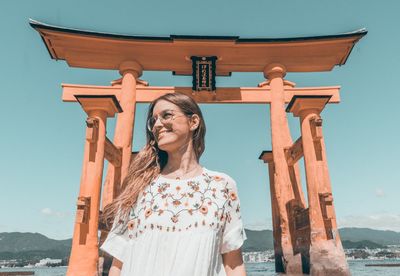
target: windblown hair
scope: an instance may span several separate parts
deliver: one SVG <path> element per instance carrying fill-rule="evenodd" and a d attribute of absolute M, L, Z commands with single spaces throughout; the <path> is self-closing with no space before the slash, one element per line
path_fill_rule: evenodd
<path fill-rule="evenodd" d="M 168 160 L 168 153 L 159 149 L 153 133 L 148 130 L 146 125 L 146 145 L 142 148 L 131 162 L 129 166 L 127 174 L 122 183 L 123 190 L 112 203 L 106 206 L 103 211 L 101 221 L 105 223 L 108 229 L 117 214 L 120 221 L 126 221 L 132 207 L 136 202 L 139 194 L 155 179 L 165 166 Z M 198 162 L 205 148 L 205 138 L 206 128 L 201 110 L 196 102 L 190 97 L 182 93 L 176 92 L 165 94 L 156 99 L 149 105 L 146 123 L 153 115 L 153 111 L 154 107 L 158 101 L 163 100 L 170 102 L 178 106 L 181 112 L 187 115 L 197 114 L 200 119 L 199 125 L 193 133 L 192 139 L 193 149 Z"/>

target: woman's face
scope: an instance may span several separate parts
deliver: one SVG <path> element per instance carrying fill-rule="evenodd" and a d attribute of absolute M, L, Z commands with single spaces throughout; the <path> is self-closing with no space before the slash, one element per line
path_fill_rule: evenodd
<path fill-rule="evenodd" d="M 192 133 L 198 125 L 197 119 L 197 115 L 192 116 L 193 120 L 182 112 L 178 106 L 170 102 L 163 100 L 159 100 L 153 108 L 153 112 L 152 116 L 157 119 L 154 124 L 153 131 L 154 136 L 159 148 L 164 151 L 170 153 L 178 150 L 185 145 L 189 143 L 192 138 Z M 159 118 L 167 119 L 167 122 L 162 123 Z"/>

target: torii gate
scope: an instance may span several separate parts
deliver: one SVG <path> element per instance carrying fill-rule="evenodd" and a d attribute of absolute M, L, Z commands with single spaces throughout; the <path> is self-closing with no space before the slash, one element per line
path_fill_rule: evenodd
<path fill-rule="evenodd" d="M 100 201 L 102 208 L 113 201 L 120 191 L 122 180 L 125 176 L 132 156 L 132 141 L 136 103 L 149 103 L 163 94 L 178 91 L 193 97 L 199 103 L 259 103 L 270 104 L 272 150 L 262 152 L 259 158 L 268 163 L 271 198 L 276 272 L 309 274 L 314 275 L 350 275 L 337 227 L 323 135 L 321 113 L 327 103 L 340 103 L 339 86 L 297 88 L 294 83 L 284 79 L 286 72 L 311 72 L 330 71 L 337 65 L 344 65 L 355 43 L 368 33 L 364 29 L 344 34 L 312 37 L 271 39 L 265 38 L 245 38 L 221 36 L 190 36 L 150 37 L 109 34 L 58 27 L 30 20 L 30 24 L 41 36 L 51 57 L 57 60 L 65 60 L 70 67 L 119 70 L 122 78 L 107 86 L 75 85 L 63 84 L 62 100 L 66 102 L 79 102 L 88 115 L 82 173 L 71 253 L 67 275 L 93 275 L 99 272 L 99 246 L 98 229 L 102 230 L 102 238 L 107 233 L 99 227 Z M 153 87 L 139 79 L 144 70 L 161 71 L 171 71 L 175 74 L 192 75 L 192 56 L 217 56 L 216 76 L 226 76 L 234 72 L 263 72 L 267 80 L 256 87 L 219 88 L 211 92 L 206 91 L 196 92 L 190 87 Z M 287 120 L 287 112 L 300 118 L 301 136 L 293 143 Z M 301 187 L 298 160 L 304 156 L 308 200 L 306 201 Z M 118 113 L 113 142 L 105 136 L 107 117 L 113 117 Z M 103 195 L 100 199 L 104 159 L 110 162 L 104 184 Z"/>

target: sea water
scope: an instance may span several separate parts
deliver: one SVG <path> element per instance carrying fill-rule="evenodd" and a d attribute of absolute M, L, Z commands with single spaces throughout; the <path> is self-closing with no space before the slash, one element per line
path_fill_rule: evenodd
<path fill-rule="evenodd" d="M 394 263 L 400 263 L 400 259 L 392 259 L 388 260 L 350 260 L 348 261 L 351 272 L 353 276 L 374 276 L 378 275 L 391 276 L 400 276 L 400 267 L 368 267 L 364 265 L 368 264 L 372 264 L 381 263 L 387 264 Z M 247 276 L 284 276 L 281 274 L 276 274 L 274 271 L 274 262 L 266 262 L 264 263 L 245 263 L 247 274 Z M 41 267 L 36 268 L 6 268 L 0 269 L 0 272 L 13 271 L 34 271 L 36 276 L 64 276 L 66 273 L 67 267 L 57 267 L 53 268 Z"/>
<path fill-rule="evenodd" d="M 67 268 L 68 267 L 64 266 L 62 267 L 36 267 L 30 268 L 32 267 L 22 268 L 2 268 L 1 267 L 0 272 L 6 272 L 11 271 L 9 272 L 20 271 L 33 271 L 35 272 L 34 276 L 62 276 L 66 275 Z"/>
<path fill-rule="evenodd" d="M 400 267 L 376 267 L 364 266 L 367 264 L 387 264 L 400 263 L 400 259 L 392 259 L 388 260 L 348 260 L 349 265 L 352 276 L 378 276 L 382 275 L 387 276 L 400 276 Z M 246 263 L 246 268 L 247 276 L 282 276 L 286 274 L 279 274 L 275 273 L 275 269 L 274 262 L 266 262 L 264 263 Z"/>

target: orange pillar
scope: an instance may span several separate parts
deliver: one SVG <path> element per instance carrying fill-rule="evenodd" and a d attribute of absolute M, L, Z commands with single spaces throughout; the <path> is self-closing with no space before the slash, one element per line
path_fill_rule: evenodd
<path fill-rule="evenodd" d="M 113 144 L 117 147 L 122 148 L 122 162 L 120 171 L 115 168 L 111 165 L 108 166 L 102 199 L 102 208 L 111 203 L 113 200 L 120 192 L 121 184 L 127 173 L 132 153 L 132 141 L 134 128 L 134 124 L 136 100 L 136 89 L 137 79 L 142 75 L 142 67 L 137 61 L 126 61 L 121 64 L 120 69 L 120 73 L 122 76 L 122 81 L 120 102 L 123 112 L 118 114 L 114 136 Z"/>
<path fill-rule="evenodd" d="M 279 242 L 282 248 L 282 264 L 286 273 L 291 274 L 302 274 L 301 254 L 294 255 L 291 232 L 291 226 L 292 222 L 287 209 L 289 202 L 295 199 L 287 162 L 285 154 L 285 148 L 290 147 L 293 143 L 291 137 L 285 110 L 284 87 L 284 82 L 283 78 L 286 73 L 285 67 L 280 64 L 270 64 L 264 70 L 264 76 L 270 80 L 271 96 L 271 102 L 270 106 L 271 118 L 272 153 L 275 167 L 274 180 L 274 190 L 276 194 L 278 208 L 280 217 L 279 230 L 281 236 Z"/>
<path fill-rule="evenodd" d="M 263 151 L 258 159 L 265 161 L 263 162 L 268 164 L 269 181 L 271 202 L 272 217 L 273 227 L 274 255 L 275 259 L 275 272 L 284 272 L 284 269 L 282 261 L 282 249 L 280 241 L 281 240 L 280 221 L 281 220 L 278 208 L 278 201 L 276 196 L 274 178 L 275 172 L 275 168 L 272 151 Z"/>
<path fill-rule="evenodd" d="M 84 156 L 81 181 L 78 202 L 78 207 L 75 224 L 72 246 L 67 275 L 72 276 L 86 276 L 97 275 L 98 264 L 98 225 L 100 201 L 100 197 L 104 159 L 104 152 L 106 129 L 106 122 L 107 112 L 104 110 L 93 110 L 88 112 L 87 127 L 87 134 L 84 151 Z"/>
<path fill-rule="evenodd" d="M 320 193 L 327 196 L 331 195 L 331 199 L 332 199 L 331 203 L 329 207 L 326 211 L 326 215 L 331 218 L 331 232 L 332 238 L 336 241 L 337 245 L 338 246 L 342 246 L 338 228 L 337 224 L 335 211 L 333 203 L 333 198 L 330 178 L 326 154 L 326 150 L 324 139 L 322 135 L 320 141 L 321 148 L 321 152 L 322 162 L 321 162 L 319 170 L 320 170 L 322 175 L 321 177 L 326 180 L 325 181 L 320 189 Z M 321 135 L 322 133 L 322 118 L 321 120 Z M 327 199 L 326 196 L 325 199 Z"/>
<path fill-rule="evenodd" d="M 314 109 L 307 109 L 300 112 L 301 131 L 303 146 L 304 160 L 306 172 L 307 190 L 309 206 L 309 211 L 311 234 L 311 243 L 321 240 L 326 240 L 327 238 L 325 231 L 319 199 L 319 190 L 324 181 L 321 177 L 319 169 L 320 165 L 316 158 L 315 148 L 311 130 L 310 119 L 316 115 L 318 111 Z"/>
<path fill-rule="evenodd" d="M 348 266 L 338 232 L 334 210 L 333 199 L 330 182 L 327 165 L 324 140 L 322 133 L 322 122 L 320 114 L 326 104 L 329 100 L 329 97 L 307 96 L 298 96 L 293 100 L 293 108 L 291 108 L 294 115 L 300 117 L 302 140 L 307 183 L 311 237 L 310 255 L 311 275 L 350 275 Z"/>

